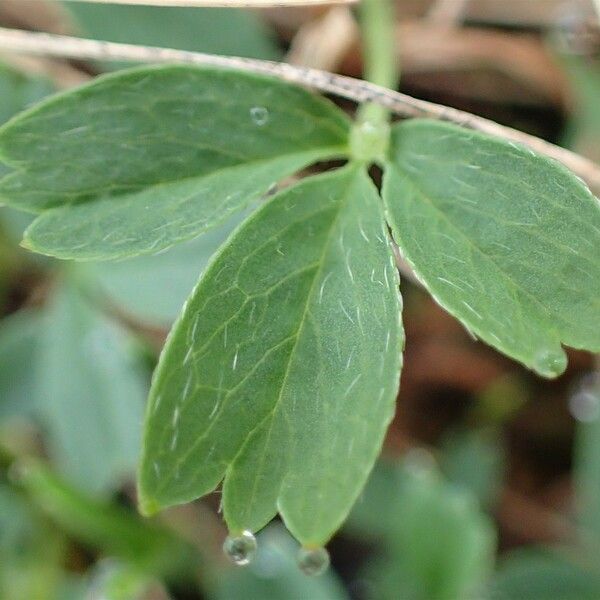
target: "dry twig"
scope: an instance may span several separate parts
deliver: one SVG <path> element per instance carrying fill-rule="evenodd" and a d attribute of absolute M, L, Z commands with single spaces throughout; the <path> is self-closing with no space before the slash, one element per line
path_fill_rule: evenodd
<path fill-rule="evenodd" d="M 178 50 L 89 40 L 74 37 L 37 33 L 0 28 L 0 49 L 50 56 L 78 59 L 125 61 L 148 63 L 185 63 L 238 69 L 271 76 L 360 102 L 373 102 L 386 107 L 401 117 L 425 117 L 454 123 L 470 129 L 482 132 L 524 145 L 532 150 L 559 161 L 585 181 L 597 194 L 600 189 L 600 167 L 582 156 L 533 136 L 463 111 L 421 100 L 360 80 L 323 71 L 294 66 L 284 63 L 232 57 L 226 57 Z"/>
<path fill-rule="evenodd" d="M 171 7 L 211 7 L 242 8 L 264 8 L 296 6 L 307 6 L 331 4 L 353 4 L 359 0 L 77 0 L 76 1 L 83 2 L 105 4 L 116 4 Z"/>

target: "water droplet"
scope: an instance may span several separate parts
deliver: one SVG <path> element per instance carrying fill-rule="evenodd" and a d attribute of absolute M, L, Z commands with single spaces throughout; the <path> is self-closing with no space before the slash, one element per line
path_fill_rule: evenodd
<path fill-rule="evenodd" d="M 569 409 L 574 418 L 581 422 L 591 422 L 597 419 L 600 414 L 600 397 L 590 391 L 583 390 L 570 397 L 569 402 Z"/>
<path fill-rule="evenodd" d="M 235 564 L 239 566 L 244 566 L 249 564 L 253 559 L 256 553 L 257 547 L 256 537 L 248 530 L 244 530 L 240 535 L 233 536 L 231 535 L 227 537 L 223 545 L 223 550 L 226 556 Z"/>
<path fill-rule="evenodd" d="M 563 373 L 567 366 L 567 357 L 562 349 L 543 349 L 535 356 L 533 366 L 534 370 L 540 374 L 547 377 L 555 377 Z"/>
<path fill-rule="evenodd" d="M 298 555 L 298 564 L 300 569 L 305 575 L 314 576 L 322 575 L 328 569 L 330 562 L 330 557 L 328 551 L 324 548 L 301 548 Z"/>
<path fill-rule="evenodd" d="M 600 418 L 600 372 L 596 372 L 588 375 L 582 379 L 576 389 L 571 395 L 568 402 L 570 411 L 573 417 L 579 421 L 585 423 L 592 422 Z"/>
<path fill-rule="evenodd" d="M 256 125 L 260 126 L 264 126 L 268 122 L 269 118 L 269 111 L 264 107 L 255 106 L 250 109 L 250 113 L 252 120 Z"/>

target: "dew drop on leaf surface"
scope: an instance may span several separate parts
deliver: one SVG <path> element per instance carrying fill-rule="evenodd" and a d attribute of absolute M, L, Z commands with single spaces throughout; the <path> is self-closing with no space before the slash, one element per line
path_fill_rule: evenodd
<path fill-rule="evenodd" d="M 250 531 L 245 530 L 240 535 L 229 535 L 226 539 L 223 545 L 223 550 L 226 556 L 235 564 L 239 566 L 244 566 L 249 564 L 253 559 L 256 553 L 257 547 L 256 537 Z"/>
<path fill-rule="evenodd" d="M 322 575 L 328 569 L 330 562 L 329 552 L 324 548 L 301 548 L 298 557 L 298 565 L 300 569 L 305 575 L 314 576 Z"/>
<path fill-rule="evenodd" d="M 261 126 L 265 125 L 269 119 L 269 112 L 265 107 L 255 106 L 250 109 L 250 113 L 252 120 L 256 125 Z"/>

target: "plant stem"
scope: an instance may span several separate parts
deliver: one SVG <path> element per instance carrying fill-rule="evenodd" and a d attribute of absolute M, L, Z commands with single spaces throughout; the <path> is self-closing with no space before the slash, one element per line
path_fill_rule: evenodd
<path fill-rule="evenodd" d="M 395 18 L 392 0 L 362 0 L 360 5 L 363 52 L 364 77 L 368 82 L 388 89 L 397 87 L 398 73 L 395 57 Z M 369 102 L 362 105 L 358 111 L 357 122 L 354 126 L 350 138 L 350 148 L 353 159 L 366 164 L 377 163 L 381 164 L 385 162 L 390 140 L 390 110 L 378 103 Z"/>
<path fill-rule="evenodd" d="M 364 75 L 366 80 L 377 85 L 392 89 L 396 88 L 399 77 L 399 70 L 396 61 L 395 38 L 395 15 L 392 0 L 362 0 L 360 6 L 363 52 Z M 379 105 L 369 103 L 360 108 L 360 120 L 363 122 L 367 121 L 374 125 L 379 125 L 388 121 L 389 117 L 389 110 Z"/>

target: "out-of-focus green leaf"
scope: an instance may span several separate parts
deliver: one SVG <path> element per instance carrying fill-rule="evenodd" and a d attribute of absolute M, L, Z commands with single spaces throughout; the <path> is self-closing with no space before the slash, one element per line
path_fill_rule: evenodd
<path fill-rule="evenodd" d="M 484 506 L 488 507 L 492 505 L 503 483 L 505 462 L 499 431 L 490 428 L 486 429 L 457 431 L 446 437 L 442 445 L 440 455 L 441 469 L 448 480 L 459 487 L 469 491 Z"/>
<path fill-rule="evenodd" d="M 30 77 L 20 73 L 0 63 L 0 124 L 5 122 L 15 114 L 25 109 L 31 104 L 39 100 L 55 90 L 49 80 L 41 77 Z"/>
<path fill-rule="evenodd" d="M 298 546 L 282 526 L 272 525 L 258 536 L 258 552 L 253 562 L 244 569 L 234 568 L 220 574 L 215 589 L 210 595 L 211 600 L 294 600 L 347 600 L 348 596 L 341 584 L 331 569 L 322 576 L 312 577 L 305 575 L 299 569 L 296 561 Z"/>
<path fill-rule="evenodd" d="M 190 573 L 198 564 L 199 556 L 185 543 L 163 528 L 147 520 L 143 520 L 134 512 L 125 508 L 89 497 L 57 476 L 49 469 L 37 461 L 23 460 L 18 466 L 19 482 L 31 500 L 51 519 L 66 532 L 81 542 L 105 555 L 117 557 L 147 573 L 159 576 L 171 576 L 175 573 Z"/>
<path fill-rule="evenodd" d="M 352 510 L 344 528 L 360 538 L 385 538 L 389 531 L 389 525 L 395 513 L 398 509 L 397 504 L 399 470 L 397 463 L 384 459 L 380 459 L 371 473 L 364 489 L 361 493 Z"/>
<path fill-rule="evenodd" d="M 84 577 L 70 573 L 69 574 L 65 573 L 65 576 L 59 587 L 56 600 L 81 600 L 85 598 L 88 600 L 85 596 L 87 588 L 87 583 Z"/>
<path fill-rule="evenodd" d="M 16 244 L 18 244 L 22 237 L 24 231 L 31 223 L 33 219 L 32 215 L 7 207 L 0 207 L 0 218 L 10 240 Z"/>
<path fill-rule="evenodd" d="M 36 409 L 36 396 L 37 390 L 33 367 L 39 339 L 39 331 L 41 324 L 41 317 L 38 311 L 30 310 L 24 310 L 0 321 L 0 420 L 16 415 L 31 415 Z"/>
<path fill-rule="evenodd" d="M 132 473 L 137 462 L 144 400 L 147 390 L 146 381 L 123 331 L 92 307 L 71 278 L 64 278 L 53 294 L 45 313 L 36 369 L 31 371 L 37 386 L 38 411 L 46 427 L 49 449 L 60 468 L 77 485 L 94 492 L 106 491 L 114 487 L 121 478 Z"/>
<path fill-rule="evenodd" d="M 515 551 L 501 563 L 492 581 L 488 595 L 492 600 L 598 600 L 600 596 L 600 576 L 553 551 L 540 549 Z M 595 562 L 596 557 L 589 557 Z"/>
<path fill-rule="evenodd" d="M 29 77 L 14 70 L 0 63 L 0 124 L 2 124 L 15 114 L 25 109 L 31 104 L 39 100 L 54 91 L 52 84 L 47 80 L 43 78 Z M 0 178 L 11 170 L 0 162 Z"/>
<path fill-rule="evenodd" d="M 560 56 L 560 61 L 571 83 L 571 92 L 574 99 L 572 118 L 568 128 L 568 143 L 576 151 L 596 161 L 600 161 L 600 113 L 598 106 L 600 95 L 600 61 L 584 58 L 579 55 Z"/>
<path fill-rule="evenodd" d="M 386 166 L 383 193 L 393 234 L 403 254 L 438 303 L 458 319 L 473 333 L 497 349 L 546 377 L 556 376 L 564 371 L 568 361 L 561 344 L 592 351 L 600 351 L 600 306 L 600 203 L 580 179 L 560 165 L 521 146 L 446 123 L 416 119 L 394 126 L 389 160 Z"/>
<path fill-rule="evenodd" d="M 114 303 L 122 310 L 138 319 L 154 324 L 167 325 L 174 321 L 210 258 L 225 240 L 241 219 L 236 214 L 223 224 L 195 239 L 175 246 L 168 250 L 152 256 L 143 256 L 123 261 L 110 262 L 86 263 L 86 271 L 94 280 L 100 293 L 106 294 L 109 300 Z"/>
<path fill-rule="evenodd" d="M 63 577 L 61 566 L 64 548 L 62 537 L 25 504 L 22 497 L 6 485 L 0 484 L 0 599 L 5 600 L 64 600 L 58 595 Z"/>
<path fill-rule="evenodd" d="M 587 376 L 573 391 L 569 400 L 571 412 L 579 422 L 576 429 L 574 470 L 576 489 L 575 497 L 577 506 L 580 529 L 581 541 L 586 548 L 594 555 L 600 554 L 600 373 L 594 373 Z M 600 563 L 596 563 L 596 568 L 600 574 Z"/>
<path fill-rule="evenodd" d="M 277 60 L 281 54 L 265 24 L 260 19 L 259 14 L 237 9 L 166 8 L 162 7 L 99 5 L 69 1 L 62 4 L 71 13 L 83 36 L 101 40 L 157 46 L 217 54 Z M 109 63 L 106 67 L 115 68 L 115 63 Z"/>
<path fill-rule="evenodd" d="M 112 559 L 104 559 L 97 564 L 91 574 L 87 592 L 87 596 L 93 600 L 142 600 L 145 596 L 150 582 L 147 574 L 128 564 Z"/>
<path fill-rule="evenodd" d="M 420 459 L 409 457 L 398 477 L 397 495 L 394 503 L 395 509 L 388 525 L 387 541 L 387 556 L 372 572 L 378 575 L 373 582 L 373 598 L 391 600 L 467 600 L 481 597 L 484 585 L 493 568 L 495 548 L 495 533 L 491 522 L 480 510 L 475 498 L 469 493 L 444 482 L 434 470 Z"/>

